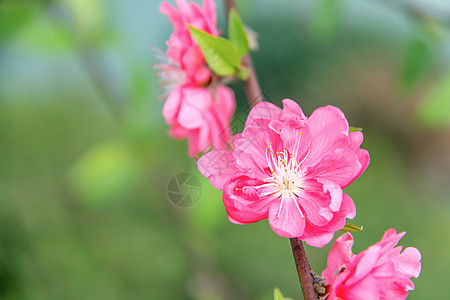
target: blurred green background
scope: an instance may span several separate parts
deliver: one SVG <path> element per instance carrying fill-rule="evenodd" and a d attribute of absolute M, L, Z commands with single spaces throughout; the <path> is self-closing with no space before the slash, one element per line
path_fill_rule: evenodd
<path fill-rule="evenodd" d="M 0 299 L 271 299 L 274 287 L 279 287 L 287 297 L 302 299 L 288 239 L 277 237 L 265 221 L 242 227 L 228 222 L 219 193 L 197 172 L 195 161 L 187 157 L 186 142 L 170 139 L 161 113 L 164 102 L 155 99 L 162 93 L 149 66 L 156 62 L 149 45 L 163 49 L 172 28 L 166 18 L 158 13 L 159 1 L 91 0 L 2 0 L 0 7 Z M 365 174 L 346 190 L 356 203 L 358 215 L 351 223 L 364 226 L 364 232 L 355 234 L 354 252 L 358 253 L 381 238 L 384 231 L 391 227 L 408 232 L 400 244 L 419 248 L 422 254 L 422 272 L 409 299 L 445 299 L 450 292 L 450 286 L 445 283 L 450 267 L 450 34 L 450 3 L 445 0 L 362 1 L 358 0 L 253 0 L 238 2 L 244 21 L 259 34 L 260 50 L 252 54 L 263 90 L 268 98 L 280 105 L 282 98 L 294 98 L 308 115 L 319 106 L 329 104 L 340 106 L 353 126 L 364 127 L 364 147 L 371 153 L 371 163 Z M 167 185 L 171 178 L 181 172 L 193 173 L 201 182 L 203 191 L 200 200 L 190 208 L 178 208 L 167 200 Z M 319 274 L 325 266 L 331 244 L 322 249 L 306 247 L 312 267 Z M 239 109 L 243 112 L 247 106 L 241 83 L 234 83 Z M 223 4 L 218 2 L 219 26 L 226 29 Z"/>

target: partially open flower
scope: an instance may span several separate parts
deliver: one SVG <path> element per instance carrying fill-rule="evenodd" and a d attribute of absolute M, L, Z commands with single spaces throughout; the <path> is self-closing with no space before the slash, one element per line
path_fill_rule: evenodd
<path fill-rule="evenodd" d="M 351 249 L 353 242 L 353 238 L 351 234 L 347 233 L 338 238 L 331 249 L 328 259 L 327 268 L 323 271 L 322 276 L 326 281 L 327 285 L 328 296 L 327 300 L 337 300 L 341 299 L 350 300 L 357 300 L 361 299 L 374 300 L 398 300 L 407 298 L 409 290 L 414 290 L 414 284 L 410 279 L 413 277 L 417 278 L 421 270 L 421 254 L 416 248 L 410 247 L 401 252 L 402 246 L 395 247 L 399 241 L 405 234 L 405 232 L 397 234 L 394 229 L 389 229 L 385 233 L 380 241 L 357 255 L 352 254 Z"/>
<path fill-rule="evenodd" d="M 341 191 L 365 171 L 369 161 L 368 151 L 359 148 L 363 138 L 362 132 L 349 133 L 349 126 L 344 115 L 338 108 L 330 106 L 319 108 L 308 119 L 303 113 L 300 107 L 293 100 L 285 99 L 283 110 L 270 103 L 264 102 L 258 104 L 251 110 L 242 133 L 233 138 L 234 151 L 213 151 L 203 156 L 198 162 L 199 171 L 218 189 L 223 190 L 223 201 L 230 220 L 235 223 L 242 224 L 268 219 L 271 227 L 279 236 L 291 238 L 297 237 L 312 246 L 322 247 L 331 240 L 335 232 L 345 226 L 345 218 L 354 218 L 356 210 L 352 199 Z"/>

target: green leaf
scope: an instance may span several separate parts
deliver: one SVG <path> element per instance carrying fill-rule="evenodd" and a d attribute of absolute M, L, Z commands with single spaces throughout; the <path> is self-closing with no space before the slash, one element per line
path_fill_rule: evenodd
<path fill-rule="evenodd" d="M 237 49 L 231 42 L 223 38 L 213 36 L 203 31 L 188 25 L 192 35 L 199 45 L 209 66 L 214 72 L 220 76 L 227 76 L 237 74 L 240 68 L 240 57 Z"/>
<path fill-rule="evenodd" d="M 354 132 L 362 131 L 363 129 L 362 128 L 354 127 L 349 127 L 349 133 Z"/>
<path fill-rule="evenodd" d="M 229 34 L 229 38 L 236 48 L 241 58 L 247 53 L 249 49 L 249 42 L 245 31 L 244 26 L 239 16 L 236 11 L 232 8 L 229 15 L 229 29 L 228 27 Z"/>
<path fill-rule="evenodd" d="M 426 98 L 422 105 L 419 107 L 418 116 L 419 119 L 423 125 L 433 127 L 446 126 L 450 125 L 450 72 L 438 83 Z"/>
<path fill-rule="evenodd" d="M 363 230 L 363 226 L 359 227 L 355 225 L 351 224 L 347 224 L 339 231 L 355 232 L 359 232 Z"/>
<path fill-rule="evenodd" d="M 275 288 L 274 291 L 274 300 L 292 300 L 292 298 L 288 298 L 284 297 L 279 288 Z"/>

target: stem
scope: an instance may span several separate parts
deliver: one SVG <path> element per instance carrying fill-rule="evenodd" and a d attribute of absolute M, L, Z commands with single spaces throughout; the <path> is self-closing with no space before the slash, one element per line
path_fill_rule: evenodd
<path fill-rule="evenodd" d="M 304 300 L 313 300 L 311 299 L 317 300 L 318 298 L 313 285 L 313 278 L 312 278 L 310 265 L 306 256 L 305 250 L 302 241 L 297 238 L 291 238 L 290 241 L 295 262 L 303 294 Z"/>
<path fill-rule="evenodd" d="M 250 70 L 248 78 L 244 83 L 245 90 L 250 106 L 253 106 L 262 101 L 263 96 L 257 76 L 255 71 L 253 65 L 251 57 L 248 52 L 242 59 L 242 64 Z M 228 16 L 231 9 L 235 9 L 237 12 L 237 7 L 234 0 L 225 0 L 227 15 Z"/>
<path fill-rule="evenodd" d="M 290 240 L 293 254 L 303 294 L 305 300 L 317 300 L 318 298 L 313 285 L 313 278 L 311 274 L 311 269 L 304 249 L 303 242 L 296 238 L 291 238 Z M 243 58 L 242 62 L 250 71 L 248 79 L 244 83 L 245 89 L 249 103 L 252 106 L 262 101 L 262 93 L 257 76 L 256 75 L 250 55 L 247 53 Z M 237 11 L 235 0 L 224 0 L 226 5 L 227 17 L 231 9 L 235 9 Z"/>

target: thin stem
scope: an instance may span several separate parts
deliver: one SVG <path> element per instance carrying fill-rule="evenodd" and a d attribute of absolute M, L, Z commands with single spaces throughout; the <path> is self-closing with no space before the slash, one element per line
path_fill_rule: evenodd
<path fill-rule="evenodd" d="M 297 238 L 291 238 L 290 241 L 295 262 L 303 294 L 304 300 L 313 300 L 311 299 L 317 300 L 318 298 L 313 285 L 313 278 L 311 274 L 311 270 L 309 262 L 306 256 L 305 250 L 302 241 Z"/>
<path fill-rule="evenodd" d="M 253 106 L 262 101 L 263 96 L 257 76 L 253 66 L 251 56 L 247 53 L 242 60 L 242 64 L 250 70 L 248 78 L 244 83 L 245 91 L 250 105 Z M 237 7 L 234 0 L 225 0 L 225 2 L 227 13 L 227 17 L 231 9 L 235 9 L 237 12 Z"/>

